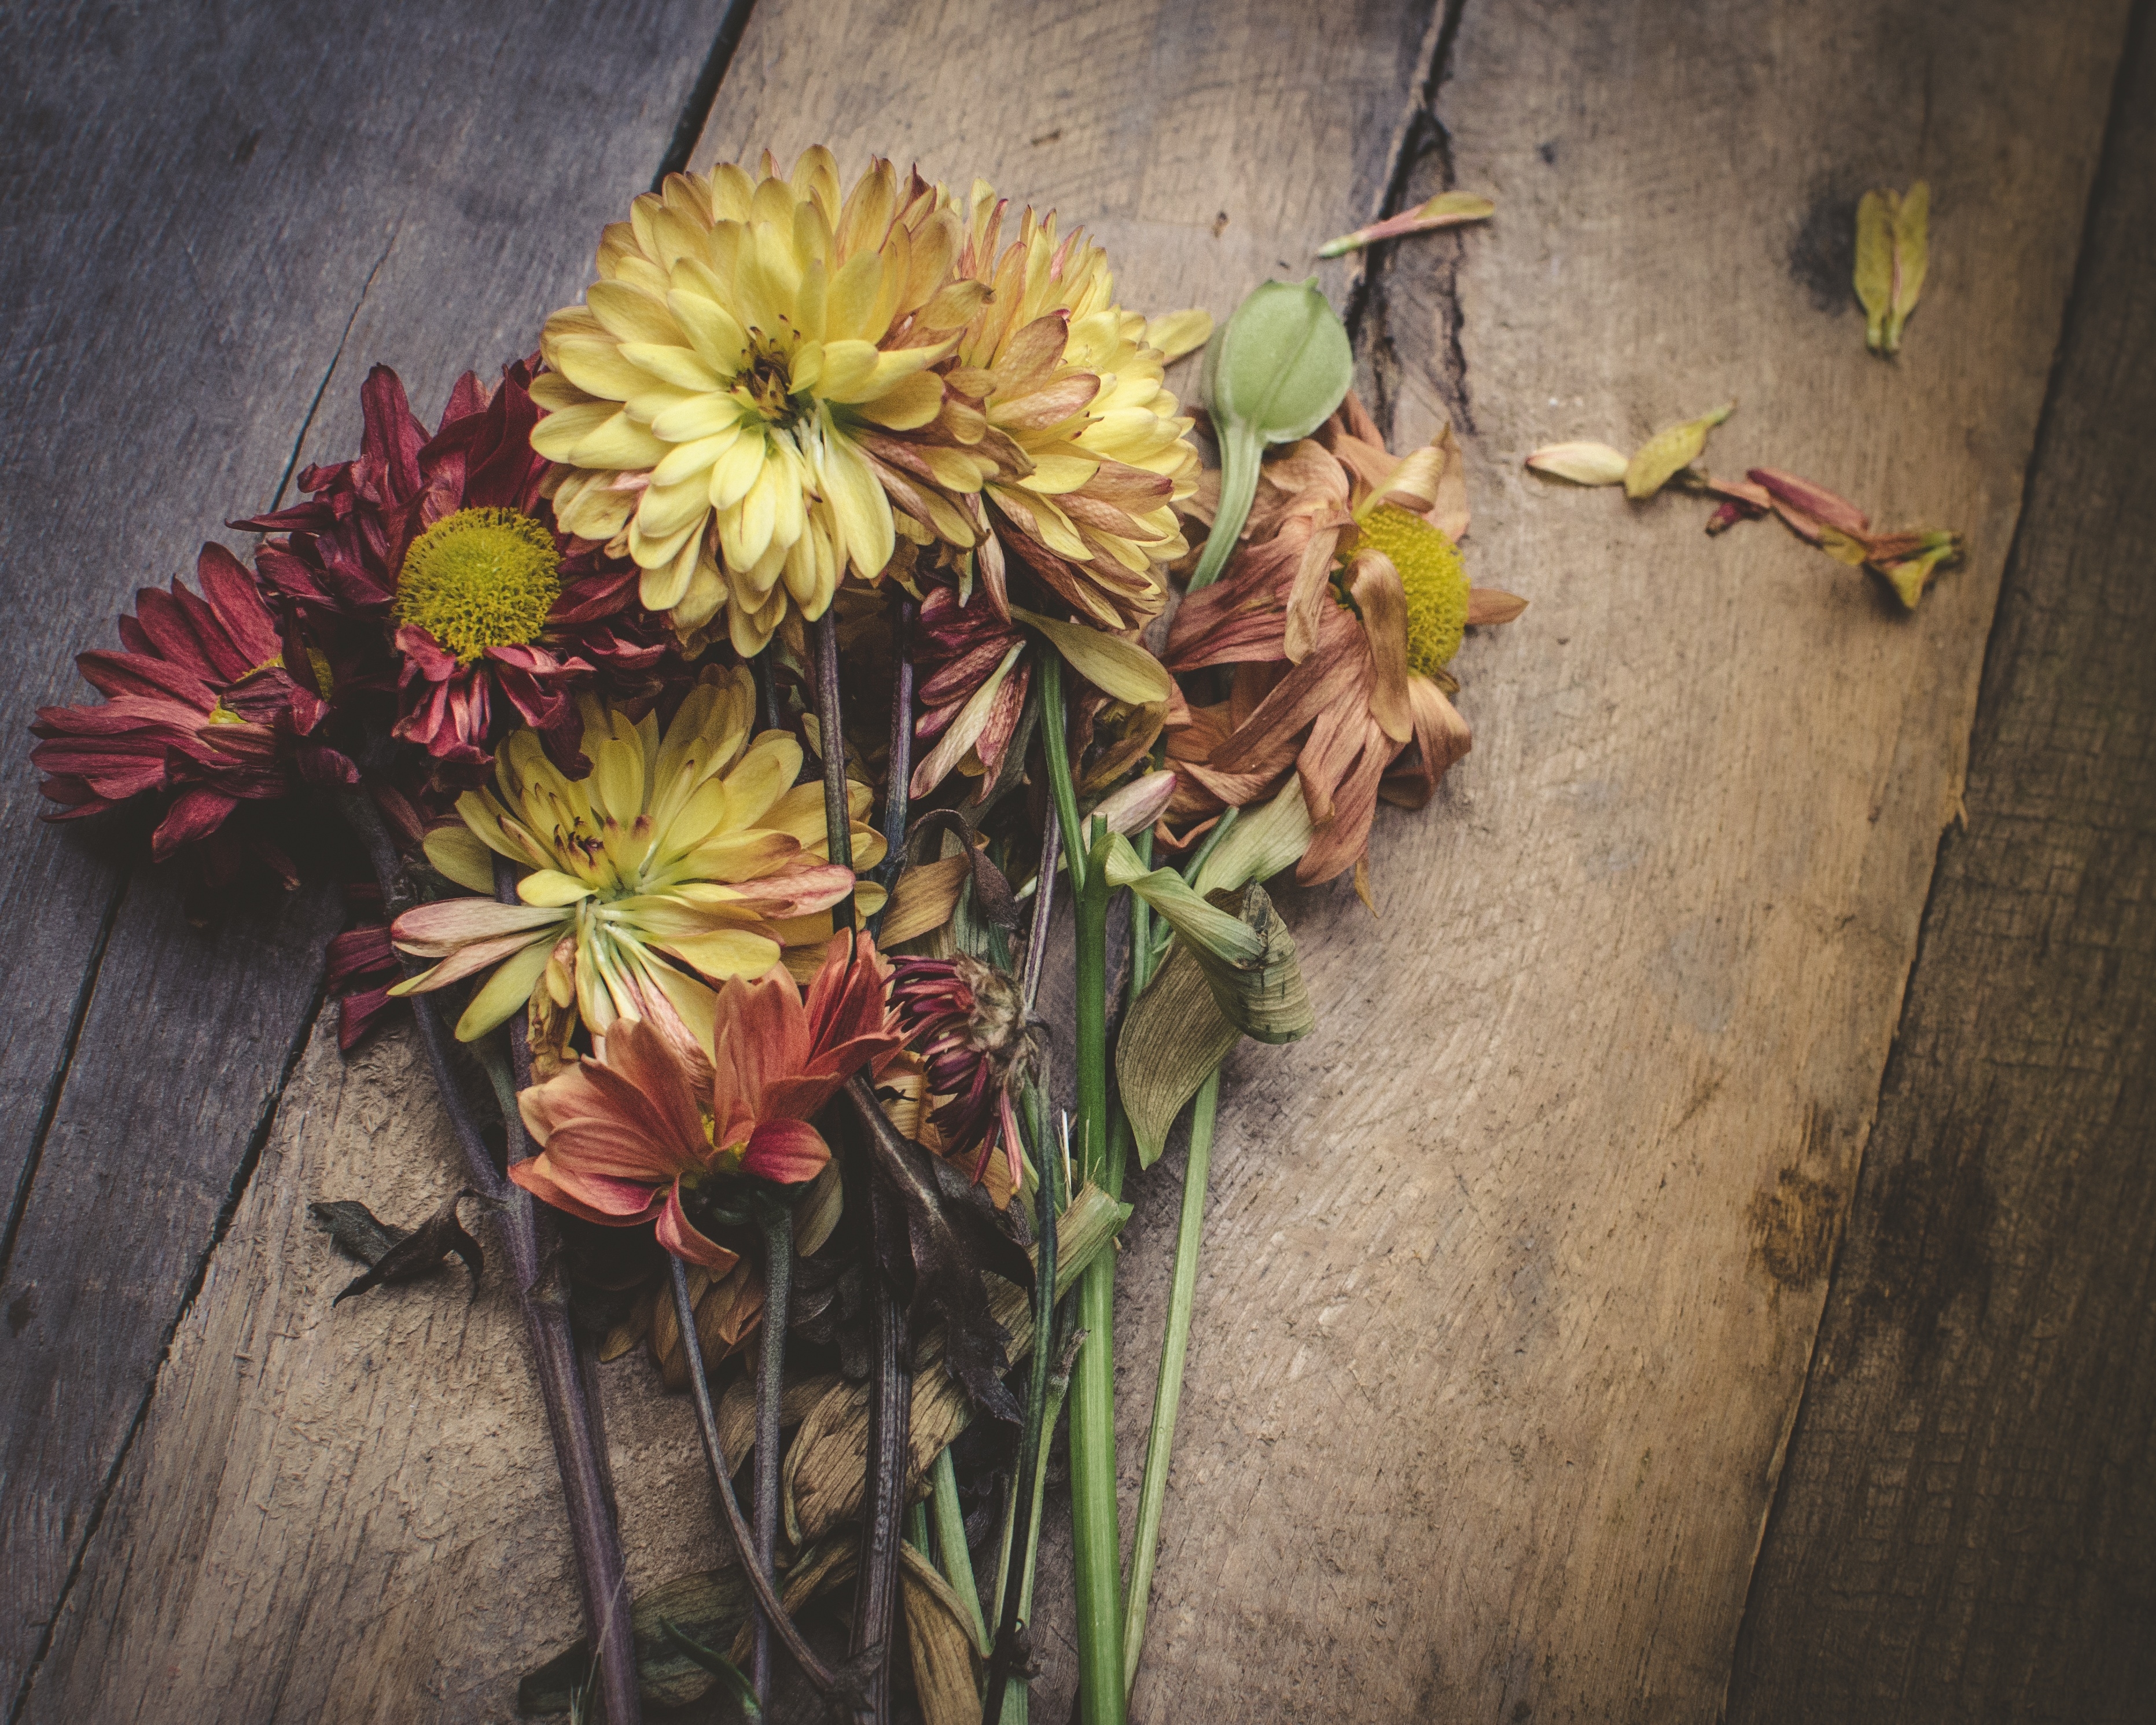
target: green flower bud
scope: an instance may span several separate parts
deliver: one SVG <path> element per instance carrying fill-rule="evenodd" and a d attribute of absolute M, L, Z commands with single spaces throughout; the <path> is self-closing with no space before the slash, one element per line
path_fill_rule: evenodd
<path fill-rule="evenodd" d="M 1352 381 L 1353 360 L 1346 331 L 1312 278 L 1300 285 L 1274 282 L 1261 285 L 1246 298 L 1207 350 L 1202 385 L 1223 459 L 1221 495 L 1213 529 L 1188 589 L 1195 593 L 1217 578 L 1240 536 L 1254 499 L 1264 448 L 1308 437 L 1338 408 Z"/>

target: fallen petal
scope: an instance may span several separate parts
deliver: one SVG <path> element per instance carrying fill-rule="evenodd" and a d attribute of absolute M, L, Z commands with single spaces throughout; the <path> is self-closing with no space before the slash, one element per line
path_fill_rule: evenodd
<path fill-rule="evenodd" d="M 1635 501 L 1653 497 L 1675 475 L 1703 453 L 1709 432 L 1728 418 L 1737 404 L 1732 401 L 1695 419 L 1665 427 L 1633 454 L 1623 477 L 1627 496 Z"/>
<path fill-rule="evenodd" d="M 1532 470 L 1587 486 L 1601 486 L 1619 484 L 1625 479 L 1630 457 L 1607 444 L 1592 441 L 1576 441 L 1547 446 L 1532 452 L 1525 463 Z"/>
<path fill-rule="evenodd" d="M 1382 240 L 1486 219 L 1494 214 L 1495 204 L 1486 197 L 1456 191 L 1440 193 L 1414 210 L 1374 223 L 1327 243 L 1317 254 L 1322 258 L 1335 257 Z"/>

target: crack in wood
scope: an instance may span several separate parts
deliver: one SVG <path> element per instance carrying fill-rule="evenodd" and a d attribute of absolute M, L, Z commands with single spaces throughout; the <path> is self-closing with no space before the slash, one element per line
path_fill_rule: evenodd
<path fill-rule="evenodd" d="M 685 101 L 668 145 L 653 177 L 650 189 L 656 193 L 670 175 L 687 170 L 696 146 L 704 131 L 720 89 L 751 18 L 755 0 L 727 0 L 710 50 Z"/>

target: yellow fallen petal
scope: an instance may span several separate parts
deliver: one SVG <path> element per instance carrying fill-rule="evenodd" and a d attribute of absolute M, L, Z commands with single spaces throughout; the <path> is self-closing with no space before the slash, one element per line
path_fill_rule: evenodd
<path fill-rule="evenodd" d="M 1576 441 L 1539 448 L 1525 459 L 1528 468 L 1585 486 L 1604 486 L 1624 482 L 1630 460 L 1624 453 L 1606 444 L 1593 441 Z"/>
<path fill-rule="evenodd" d="M 1736 407 L 1733 400 L 1697 418 L 1665 428 L 1633 454 L 1623 478 L 1627 497 L 1639 501 L 1654 496 L 1671 478 L 1703 452 L 1710 430 L 1727 418 Z"/>
<path fill-rule="evenodd" d="M 1150 320 L 1145 326 L 1144 342 L 1159 352 L 1165 361 L 1173 362 L 1204 346 L 1214 334 L 1214 322 L 1210 312 L 1201 307 L 1162 314 Z"/>

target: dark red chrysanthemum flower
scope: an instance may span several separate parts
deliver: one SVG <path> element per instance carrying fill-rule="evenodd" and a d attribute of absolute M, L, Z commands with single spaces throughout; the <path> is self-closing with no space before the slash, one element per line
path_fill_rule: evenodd
<path fill-rule="evenodd" d="M 374 665 L 352 680 L 398 688 L 397 735 L 422 745 L 439 763 L 482 767 L 503 735 L 525 724 L 539 731 L 565 768 L 579 766 L 575 691 L 593 683 L 617 701 L 657 691 L 657 671 L 670 647 L 662 624 L 636 605 L 637 569 L 556 532 L 551 506 L 540 495 L 548 464 L 529 444 L 539 413 L 529 397 L 530 365 L 516 362 L 491 393 L 470 372 L 459 379 L 434 434 L 414 416 L 396 372 L 377 365 L 361 389 L 364 435 L 356 459 L 301 472 L 309 501 L 232 525 L 270 534 L 256 560 L 263 577 L 300 608 L 379 621 L 387 637 Z"/>
<path fill-rule="evenodd" d="M 55 820 L 86 817 L 140 798 L 168 798 L 152 838 L 153 854 L 159 860 L 218 833 L 237 809 L 282 799 L 305 786 L 357 783 L 354 763 L 316 735 L 331 711 L 320 669 L 294 633 L 283 629 L 254 578 L 229 551 L 211 544 L 198 557 L 199 596 L 175 578 L 170 592 L 142 589 L 134 614 L 118 619 L 123 651 L 87 651 L 76 660 L 85 678 L 106 697 L 100 704 L 41 708 L 32 730 L 42 740 L 33 752 L 47 797 L 65 806 L 44 816 Z M 265 856 L 286 879 L 294 872 L 280 851 Z"/>
<path fill-rule="evenodd" d="M 927 584 L 915 637 L 921 711 L 914 729 L 917 744 L 932 746 L 914 770 L 909 787 L 912 798 L 925 797 L 970 754 L 993 777 L 1018 726 L 1032 673 L 1027 636 L 978 593 L 963 604 L 954 585 Z"/>
<path fill-rule="evenodd" d="M 998 1147 L 1003 1148 L 1014 1187 L 1021 1180 L 1020 1143 L 1011 1096 L 1032 1060 L 1033 1046 L 1017 985 L 993 968 L 963 954 L 947 960 L 900 955 L 892 958 L 891 1007 L 906 1045 L 925 1063 L 924 1111 L 934 1132 L 922 1134 L 942 1155 L 972 1163 L 972 1178 L 982 1180 Z"/>

